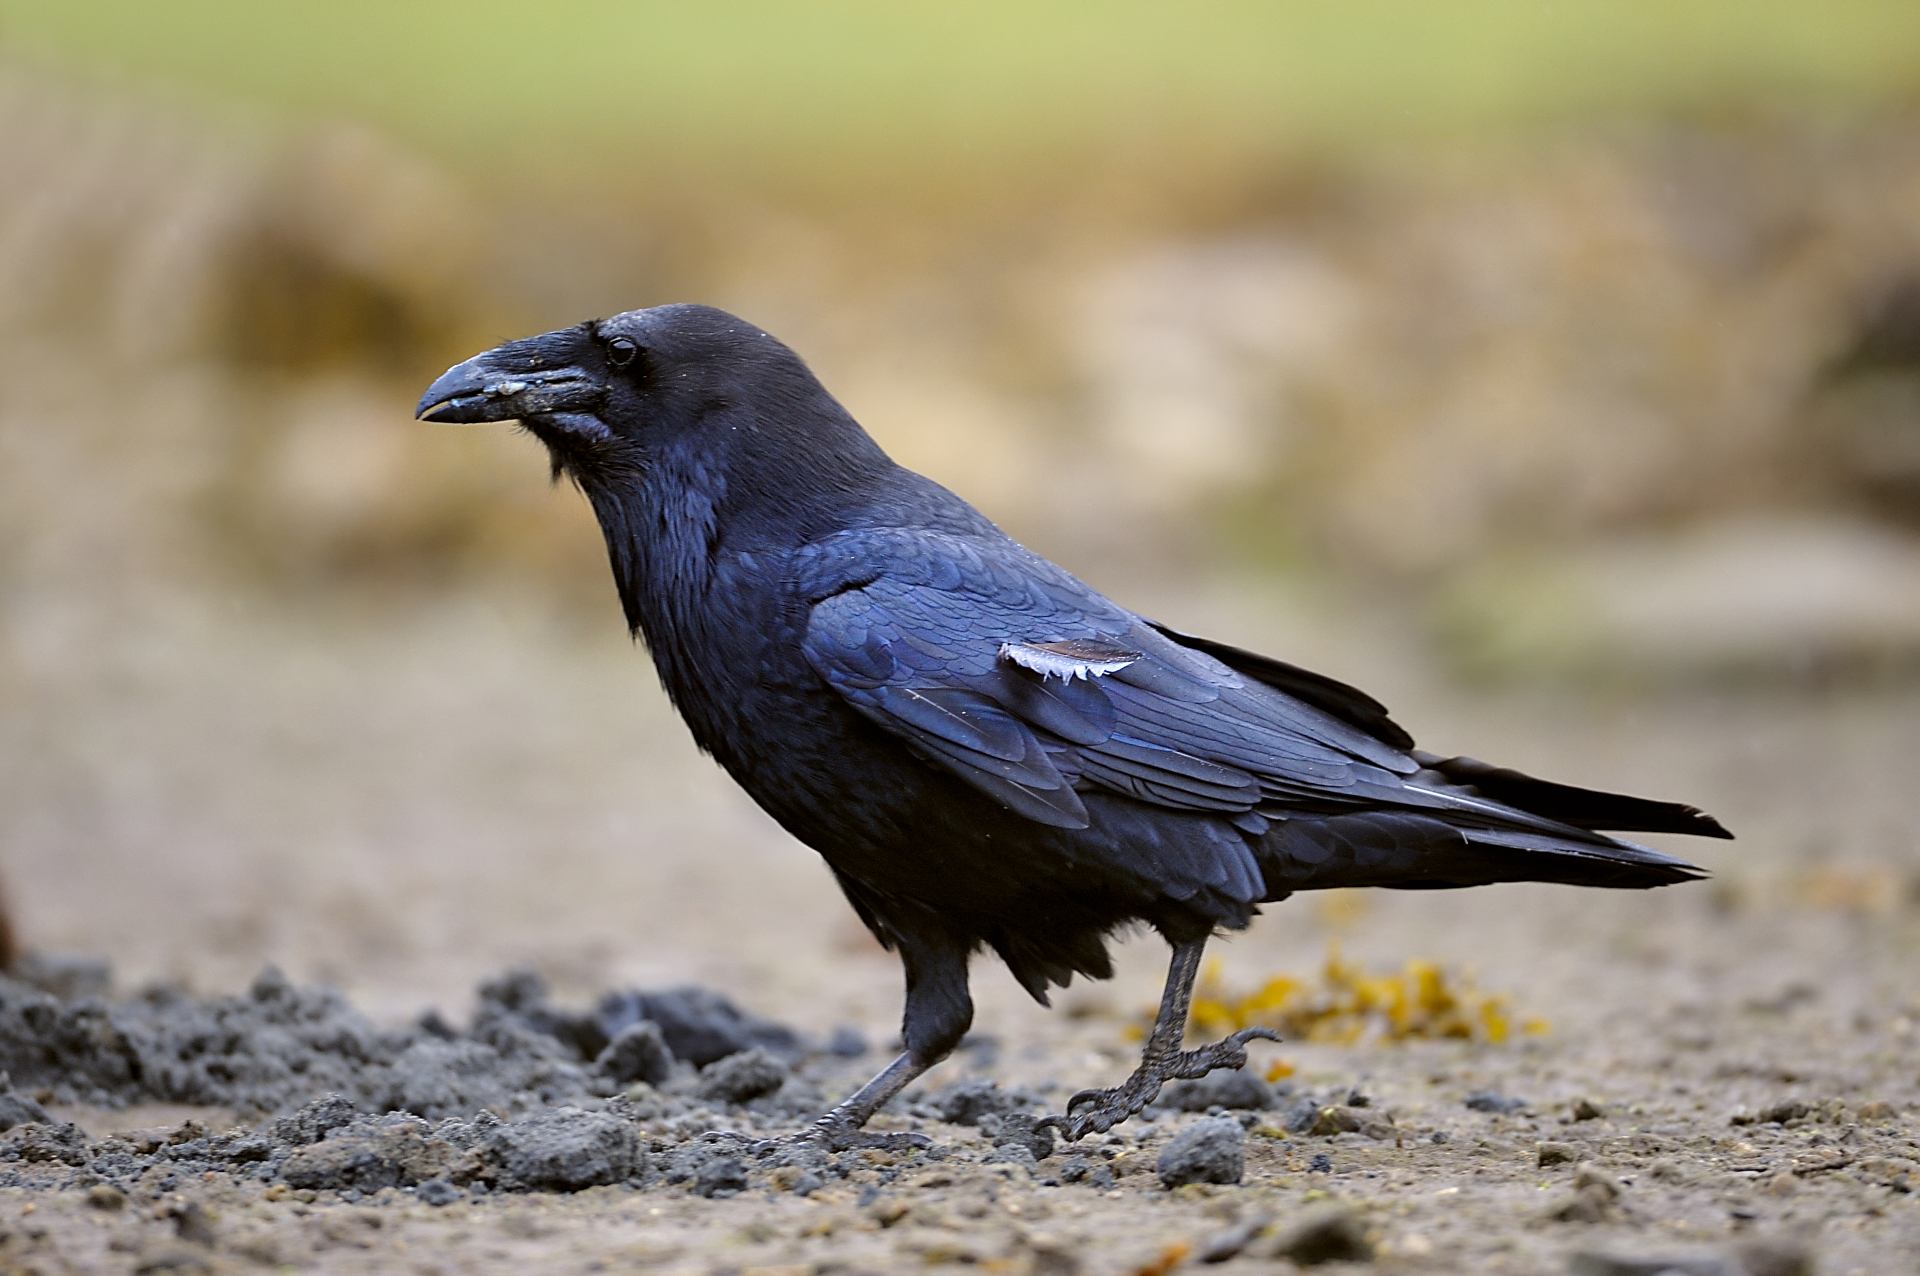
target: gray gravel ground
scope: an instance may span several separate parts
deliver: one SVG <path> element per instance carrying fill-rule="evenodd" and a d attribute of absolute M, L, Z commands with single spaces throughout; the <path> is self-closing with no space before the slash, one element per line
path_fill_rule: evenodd
<path fill-rule="evenodd" d="M 1429 1041 L 1389 1047 L 1282 1047 L 1301 1068 L 1264 1111 L 1164 1112 L 1072 1147 L 1037 1147 L 1016 1115 L 1034 1098 L 1056 1105 L 1087 1053 L 1122 1025 L 1094 1014 L 966 1058 L 946 1086 L 916 1093 L 880 1124 L 932 1136 L 928 1152 L 822 1154 L 802 1146 L 763 1146 L 859 1079 L 872 1060 L 811 1053 L 792 1070 L 760 1048 L 672 1078 L 555 1106 L 528 1094 L 440 1120 L 358 1115 L 340 1098 L 253 1125 L 205 1110 L 179 1124 L 108 1134 L 148 1112 L 56 1106 L 38 1123 L 28 1093 L 0 1101 L 28 1119 L 0 1136 L 0 1255 L 21 1270 L 222 1270 L 287 1264 L 324 1271 L 688 1270 L 861 1271 L 955 1262 L 1013 1271 L 1131 1272 L 1219 1262 L 1223 1271 L 1265 1269 L 1325 1250 L 1392 1272 L 1572 1270 L 1633 1272 L 1626 1259 L 1687 1260 L 1732 1273 L 1742 1252 L 1758 1271 L 1910 1271 L 1920 1240 L 1920 1090 L 1907 1019 L 1879 1021 L 1837 1004 L 1821 980 L 1892 972 L 1911 928 L 1895 944 L 1821 946 L 1821 924 L 1780 925 L 1702 911 L 1701 950 L 1787 939 L 1806 955 L 1807 983 L 1718 1003 L 1653 998 L 1699 954 L 1620 963 L 1614 1003 L 1551 1035 L 1504 1047 Z M 1339 1107 L 1365 1081 L 1352 1132 L 1321 1136 L 1287 1131 L 1292 1107 Z M 712 1082 L 746 1060 L 779 1083 L 740 1104 Z M 1469 1095 L 1524 1099 L 1508 1113 L 1468 1107 Z"/>

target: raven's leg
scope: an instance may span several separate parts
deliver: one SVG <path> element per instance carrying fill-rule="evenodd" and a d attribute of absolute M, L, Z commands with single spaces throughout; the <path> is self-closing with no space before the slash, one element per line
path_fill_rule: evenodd
<path fill-rule="evenodd" d="M 1156 1097 L 1166 1080 L 1199 1078 L 1218 1068 L 1242 1068 L 1248 1059 L 1243 1043 L 1253 1039 L 1280 1040 L 1279 1034 L 1270 1028 L 1254 1027 L 1237 1031 L 1221 1041 L 1192 1051 L 1181 1051 L 1193 987 L 1206 942 L 1205 938 L 1175 944 L 1159 1011 L 1139 1067 L 1119 1088 L 1081 1091 L 1068 1101 L 1066 1114 L 1043 1119 L 1071 1142 L 1094 1132 L 1103 1132 L 1137 1113 Z"/>
<path fill-rule="evenodd" d="M 855 1147 L 927 1146 L 930 1140 L 914 1134 L 864 1134 L 860 1128 L 878 1110 L 954 1049 L 972 1022 L 973 1009 L 968 988 L 968 944 L 950 937 L 921 932 L 910 937 L 896 935 L 907 981 L 902 1036 L 907 1049 L 856 1092 L 812 1124 L 801 1136 L 839 1150 Z"/>

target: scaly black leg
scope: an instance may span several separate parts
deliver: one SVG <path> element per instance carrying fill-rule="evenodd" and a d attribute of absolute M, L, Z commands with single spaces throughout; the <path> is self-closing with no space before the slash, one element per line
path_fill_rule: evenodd
<path fill-rule="evenodd" d="M 877 1075 L 833 1109 L 796 1132 L 770 1139 L 756 1139 L 736 1131 L 715 1131 L 701 1137 L 706 1140 L 724 1142 L 756 1157 L 766 1157 L 784 1146 L 811 1145 L 829 1153 L 868 1148 L 903 1151 L 930 1147 L 933 1141 L 925 1135 L 905 1132 L 869 1133 L 861 1128 L 870 1117 L 930 1066 L 915 1063 L 910 1053 L 902 1053 Z"/>
<path fill-rule="evenodd" d="M 913 1133 L 868 1133 L 861 1128 L 872 1115 L 926 1071 L 930 1065 L 916 1062 L 911 1052 L 903 1052 L 877 1075 L 841 1103 L 793 1137 L 797 1139 L 817 1143 L 831 1151 L 840 1151 L 856 1148 L 878 1148 L 893 1150 L 929 1147 L 933 1141 L 926 1136 Z"/>
<path fill-rule="evenodd" d="M 1071 1098 L 1063 1115 L 1045 1117 L 1040 1125 L 1053 1127 L 1070 1143 L 1092 1133 L 1105 1131 L 1145 1108 L 1169 1079 L 1198 1079 L 1219 1068 L 1240 1068 L 1248 1061 L 1244 1043 L 1254 1039 L 1281 1040 L 1278 1033 L 1266 1027 L 1242 1028 L 1221 1041 L 1192 1051 L 1181 1051 L 1193 987 L 1206 943 L 1204 939 L 1175 945 L 1159 1011 L 1138 1069 L 1119 1087 L 1081 1091 Z"/>

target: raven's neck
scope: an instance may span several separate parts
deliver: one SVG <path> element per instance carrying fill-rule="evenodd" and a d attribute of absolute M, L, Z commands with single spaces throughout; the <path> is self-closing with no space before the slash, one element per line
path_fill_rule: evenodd
<path fill-rule="evenodd" d="M 897 467 L 870 441 L 866 451 L 771 464 L 758 457 L 715 456 L 692 449 L 669 449 L 637 465 L 580 476 L 606 538 L 612 571 L 629 627 L 644 640 L 667 692 L 702 747 L 730 764 L 729 745 L 752 734 L 735 730 L 749 695 L 801 673 L 797 628 L 805 624 L 804 601 L 792 596 L 783 566 L 794 550 L 858 520 Z"/>

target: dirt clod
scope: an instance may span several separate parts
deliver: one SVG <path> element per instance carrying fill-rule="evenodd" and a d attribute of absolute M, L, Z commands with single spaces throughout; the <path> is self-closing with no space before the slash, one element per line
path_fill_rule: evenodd
<path fill-rule="evenodd" d="M 658 1025 L 648 1019 L 623 1027 L 595 1060 L 595 1067 L 623 1086 L 639 1080 L 658 1087 L 672 1075 L 674 1058 Z"/>
<path fill-rule="evenodd" d="M 1175 1136 L 1160 1154 L 1156 1166 L 1161 1182 L 1169 1189 L 1196 1183 L 1234 1184 L 1242 1181 L 1245 1165 L 1245 1131 L 1237 1120 L 1221 1117 L 1197 1122 Z"/>
<path fill-rule="evenodd" d="M 495 1127 L 476 1143 L 475 1151 L 484 1166 L 476 1177 L 507 1190 L 576 1191 L 587 1187 L 624 1182 L 646 1169 L 646 1158 L 633 1124 L 612 1113 L 559 1107 Z"/>
<path fill-rule="evenodd" d="M 700 1098 L 731 1104 L 742 1104 L 779 1090 L 790 1074 L 788 1067 L 764 1048 L 756 1046 L 727 1056 L 706 1066 L 702 1073 L 697 1093 Z"/>
<path fill-rule="evenodd" d="M 17 1161 L 32 1164 L 61 1164 L 78 1167 L 87 1164 L 87 1141 L 84 1131 L 72 1123 L 54 1122 L 45 1124 L 36 1123 L 17 1126 L 0 1137 L 0 1161 Z"/>
<path fill-rule="evenodd" d="M 353 1104 L 338 1094 L 329 1094 L 316 1099 L 273 1123 L 272 1132 L 275 1138 L 296 1146 L 304 1146 L 318 1142 L 337 1130 L 353 1124 L 359 1114 Z"/>
<path fill-rule="evenodd" d="M 363 1118 L 287 1155 L 279 1170 L 285 1181 L 296 1188 L 372 1191 L 387 1187 L 415 1185 L 446 1174 L 460 1154 L 448 1141 L 435 1137 L 429 1124 L 416 1116 L 398 1114 L 376 1118 Z"/>
<path fill-rule="evenodd" d="M 708 1160 L 702 1165 L 695 1179 L 694 1190 L 698 1195 L 708 1198 L 730 1196 L 748 1187 L 748 1175 L 742 1162 L 737 1157 L 721 1155 Z"/>

